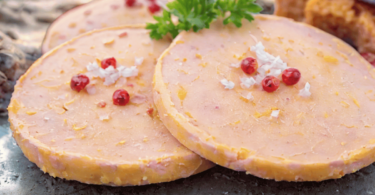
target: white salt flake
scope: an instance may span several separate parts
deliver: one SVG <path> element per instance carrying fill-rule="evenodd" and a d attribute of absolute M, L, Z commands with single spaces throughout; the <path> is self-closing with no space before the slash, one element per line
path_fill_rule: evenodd
<path fill-rule="evenodd" d="M 88 64 L 86 67 L 89 72 L 86 74 L 90 77 L 99 77 L 103 79 L 104 79 L 104 85 L 108 86 L 116 83 L 117 81 L 121 76 L 125 78 L 135 76 L 139 75 L 138 74 L 138 70 L 136 66 L 131 66 L 133 67 L 128 68 L 124 66 L 120 66 L 116 69 L 112 66 L 110 66 L 105 69 L 101 68 L 96 61 Z M 145 58 L 141 57 L 135 59 L 135 64 L 137 65 L 141 65 L 144 59 Z M 126 80 L 123 82 L 121 83 L 126 83 Z"/>
<path fill-rule="evenodd" d="M 233 89 L 235 85 L 233 82 L 227 80 L 227 79 L 223 79 L 219 82 L 221 82 L 221 84 L 225 86 L 225 89 Z"/>
<path fill-rule="evenodd" d="M 126 78 L 134 76 L 137 76 L 138 74 L 138 68 L 137 70 L 136 66 L 131 66 L 133 67 L 123 69 L 121 72 L 121 75 Z"/>
<path fill-rule="evenodd" d="M 86 66 L 87 70 L 90 71 L 96 70 L 100 68 L 96 61 L 95 61 L 91 63 L 88 63 L 90 64 Z"/>
<path fill-rule="evenodd" d="M 138 66 L 142 64 L 144 60 L 144 57 L 138 57 L 140 58 L 135 57 L 135 66 Z"/>
<path fill-rule="evenodd" d="M 277 77 L 281 74 L 281 70 L 279 69 L 271 69 L 270 73 L 267 74 L 267 76 L 272 76 Z"/>
<path fill-rule="evenodd" d="M 251 47 L 251 51 L 255 52 L 257 56 L 258 64 L 259 64 L 258 73 L 263 76 L 264 76 L 268 73 L 270 75 L 274 76 L 278 76 L 282 73 L 281 72 L 288 68 L 287 64 L 281 60 L 282 59 L 278 56 L 276 57 L 265 51 L 265 47 L 263 46 L 262 42 L 258 42 L 256 45 Z"/>
<path fill-rule="evenodd" d="M 87 70 L 90 72 L 93 77 L 100 77 L 102 68 L 98 65 L 96 61 L 92 62 L 94 63 L 88 63 L 90 64 L 86 66 Z"/>
<path fill-rule="evenodd" d="M 277 56 L 274 60 L 271 65 L 272 65 L 273 68 L 281 69 L 283 71 L 288 68 L 287 64 L 281 60 L 280 56 Z"/>
<path fill-rule="evenodd" d="M 249 88 L 257 83 L 256 82 L 254 79 L 255 78 L 250 77 L 252 78 L 243 77 L 245 78 L 240 78 L 241 82 L 241 87 L 244 88 Z"/>
<path fill-rule="evenodd" d="M 233 63 L 229 66 L 236 68 L 239 68 L 241 66 L 241 62 L 237 63 Z"/>
<path fill-rule="evenodd" d="M 107 75 L 108 74 L 104 69 L 100 68 L 99 71 L 98 77 L 103 78 L 105 78 Z"/>
<path fill-rule="evenodd" d="M 118 71 L 112 66 L 107 67 L 105 70 L 104 70 L 106 74 L 106 76 L 109 75 L 116 73 Z"/>
<path fill-rule="evenodd" d="M 112 74 L 116 74 L 118 71 L 112 66 L 107 67 L 106 69 L 100 68 L 99 72 L 100 72 L 99 76 L 100 78 L 104 78 L 106 79 L 112 75 Z"/>
<path fill-rule="evenodd" d="M 87 90 L 88 94 L 93 95 L 96 93 L 96 89 L 95 85 L 88 85 L 86 88 L 86 92 Z"/>
<path fill-rule="evenodd" d="M 112 85 L 112 84 L 116 83 L 116 81 L 120 78 L 121 74 L 119 72 L 115 72 L 115 73 L 109 75 L 105 77 L 105 80 L 103 84 L 106 86 Z"/>
<path fill-rule="evenodd" d="M 261 85 L 261 84 L 263 80 L 266 76 L 264 75 L 259 74 L 255 76 L 255 80 L 257 85 Z"/>
<path fill-rule="evenodd" d="M 120 72 L 121 72 L 125 69 L 127 68 L 124 66 L 120 66 L 116 68 L 118 69 L 117 70 Z"/>
<path fill-rule="evenodd" d="M 264 66 L 260 66 L 257 70 L 257 72 L 261 75 L 266 75 L 267 72 L 271 70 L 270 69 L 273 67 L 270 65 L 262 65 Z"/>
<path fill-rule="evenodd" d="M 106 113 L 107 114 L 101 114 L 99 117 L 99 119 L 102 121 L 111 119 L 110 118 L 110 114 Z"/>
<path fill-rule="evenodd" d="M 116 83 L 117 79 L 119 79 L 121 75 L 119 71 L 112 66 L 110 66 L 103 71 L 101 71 L 102 73 L 102 75 L 100 76 L 104 76 L 105 82 L 104 80 L 104 85 L 107 86 L 111 85 L 115 83 Z"/>
<path fill-rule="evenodd" d="M 271 114 L 271 117 L 276 118 L 278 118 L 280 111 L 281 110 L 273 110 Z"/>
<path fill-rule="evenodd" d="M 299 91 L 299 95 L 303 97 L 307 97 L 306 98 L 311 96 L 310 88 L 310 84 L 307 82 L 304 88 Z"/>
<path fill-rule="evenodd" d="M 252 101 L 254 100 L 254 98 L 251 92 L 250 92 L 246 95 L 247 96 L 243 98 L 247 98 L 245 99 Z"/>
<path fill-rule="evenodd" d="M 46 121 L 50 120 L 50 118 L 46 117 L 43 119 Z"/>

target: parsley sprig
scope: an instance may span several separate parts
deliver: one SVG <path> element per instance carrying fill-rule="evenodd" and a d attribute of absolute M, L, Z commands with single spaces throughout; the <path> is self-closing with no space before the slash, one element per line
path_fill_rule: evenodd
<path fill-rule="evenodd" d="M 225 25 L 232 23 L 238 27 L 242 27 L 242 19 L 244 18 L 250 21 L 254 20 L 252 14 L 262 12 L 262 7 L 255 3 L 255 0 L 176 0 L 166 5 L 167 9 L 164 9 L 162 16 L 153 16 L 157 23 L 148 23 L 146 28 L 151 30 L 150 36 L 154 39 L 160 39 L 169 33 L 175 38 L 181 31 L 188 31 L 191 29 L 195 32 L 205 28 L 209 28 L 212 22 L 219 17 L 223 17 L 225 18 L 223 22 Z M 176 25 L 172 20 L 172 14 L 178 18 L 178 22 Z"/>

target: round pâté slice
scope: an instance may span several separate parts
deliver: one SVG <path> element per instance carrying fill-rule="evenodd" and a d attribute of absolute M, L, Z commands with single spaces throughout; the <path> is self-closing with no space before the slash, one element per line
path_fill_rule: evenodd
<path fill-rule="evenodd" d="M 44 41 L 42 45 L 42 52 L 44 53 L 69 40 L 76 36 L 92 30 L 123 25 L 136 25 L 140 24 L 143 25 L 149 22 L 154 22 L 153 16 L 162 14 L 162 8 L 158 2 L 166 2 L 167 0 L 158 1 L 140 0 L 96 0 L 75 8 L 65 13 L 53 22 L 46 33 Z M 154 13 L 150 12 L 150 6 L 154 7 L 151 9 Z M 158 6 L 159 11 L 154 8 Z"/>
<path fill-rule="evenodd" d="M 60 46 L 38 60 L 17 83 L 9 108 L 9 118 L 15 139 L 27 158 L 52 176 L 93 184 L 113 185 L 117 186 L 138 185 L 171 181 L 198 173 L 212 167 L 212 163 L 203 159 L 180 144 L 168 131 L 160 120 L 153 105 L 152 92 L 152 79 L 157 57 L 169 46 L 170 40 L 153 41 L 149 37 L 149 32 L 143 28 L 127 27 L 115 27 L 109 29 L 93 31 L 72 40 Z M 89 77 L 89 84 L 79 92 L 72 90 L 71 79 L 77 75 Z M 130 97 L 130 101 L 125 103 L 126 97 L 117 99 L 112 95 L 119 89 L 126 90 Z M 77 89 L 78 84 L 72 89 Z M 106 69 L 102 68 L 110 64 Z"/>
<path fill-rule="evenodd" d="M 292 181 L 319 181 L 334 178 L 340 178 L 346 174 L 354 172 L 374 162 L 375 148 L 375 69 L 352 48 L 338 39 L 315 28 L 275 16 L 257 15 L 252 23 L 244 22 L 242 29 L 231 26 L 223 26 L 221 21 L 212 24 L 210 29 L 203 30 L 198 33 L 188 32 L 181 33 L 159 59 L 154 76 L 154 100 L 162 120 L 171 133 L 185 146 L 211 161 L 234 170 L 245 171 L 261 178 Z M 283 71 L 292 68 L 297 69 L 301 75 L 297 84 L 288 86 L 282 81 Z M 242 66 L 251 63 L 259 67 L 253 74 L 246 74 Z M 281 82 L 277 89 L 277 82 L 269 82 L 263 85 L 267 75 Z M 270 93 L 262 89 L 276 86 L 277 90 Z M 250 57 L 256 62 L 249 60 L 243 64 L 243 60 Z"/>

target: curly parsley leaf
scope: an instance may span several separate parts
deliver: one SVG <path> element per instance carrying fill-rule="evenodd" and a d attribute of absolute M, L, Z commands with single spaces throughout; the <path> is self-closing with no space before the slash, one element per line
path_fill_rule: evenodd
<path fill-rule="evenodd" d="M 165 35 L 170 34 L 175 37 L 182 31 L 188 31 L 192 29 L 195 33 L 204 28 L 209 28 L 212 22 L 219 17 L 226 17 L 223 22 L 225 25 L 231 23 L 235 24 L 238 28 L 242 26 L 242 19 L 246 19 L 250 21 L 254 20 L 252 14 L 262 11 L 261 7 L 255 3 L 255 0 L 176 0 L 165 5 L 168 9 L 163 11 L 162 16 L 153 16 L 157 22 L 156 24 L 148 23 L 146 28 L 151 30 L 150 36 L 154 39 L 162 39 Z M 178 18 L 178 23 L 174 24 L 172 20 L 172 15 Z M 227 13 L 230 13 L 228 17 Z"/>
<path fill-rule="evenodd" d="M 256 1 L 254 0 L 239 0 L 235 1 L 229 0 L 218 0 L 217 4 L 217 8 L 224 14 L 228 12 L 231 13 L 229 17 L 225 18 L 224 23 L 226 25 L 230 23 L 234 23 L 237 27 L 241 27 L 242 25 L 242 19 L 244 18 L 248 20 L 249 21 L 253 21 L 254 19 L 252 15 L 254 13 L 258 13 L 262 11 L 262 7 L 254 3 Z"/>

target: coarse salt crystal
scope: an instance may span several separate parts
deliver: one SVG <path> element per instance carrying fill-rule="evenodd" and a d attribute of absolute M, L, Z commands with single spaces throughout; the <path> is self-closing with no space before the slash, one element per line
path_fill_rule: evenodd
<path fill-rule="evenodd" d="M 92 71 L 100 68 L 96 61 L 95 61 L 91 63 L 88 63 L 90 64 L 86 66 L 86 67 L 88 71 Z"/>
<path fill-rule="evenodd" d="M 115 73 L 110 75 L 106 77 L 104 83 L 102 83 L 106 86 L 112 85 L 112 84 L 116 83 L 116 81 L 120 78 L 121 74 L 118 72 Z"/>
<path fill-rule="evenodd" d="M 92 95 L 96 93 L 96 89 L 95 85 L 88 85 L 86 88 L 86 92 L 87 90 L 88 94 Z"/>
<path fill-rule="evenodd" d="M 140 58 L 135 57 L 135 66 L 138 66 L 142 64 L 144 60 L 144 57 L 138 57 Z"/>
<path fill-rule="evenodd" d="M 273 110 L 271 114 L 271 117 L 276 118 L 278 118 L 280 111 L 281 110 Z"/>
<path fill-rule="evenodd" d="M 241 82 L 241 87 L 244 88 L 249 88 L 257 83 L 256 82 L 254 79 L 255 78 L 250 77 L 252 78 L 243 77 L 245 78 L 240 78 Z"/>
<path fill-rule="evenodd" d="M 266 72 L 271 71 L 269 70 L 273 67 L 269 65 L 262 65 L 264 66 L 260 66 L 257 70 L 257 71 L 259 74 L 260 75 L 266 75 Z"/>
<path fill-rule="evenodd" d="M 111 115 L 107 113 L 105 114 L 101 114 L 99 117 L 99 118 L 101 121 L 108 120 L 109 120 L 110 116 Z"/>
<path fill-rule="evenodd" d="M 266 76 L 264 75 L 259 74 L 255 76 L 255 80 L 257 85 L 261 85 L 261 84 L 263 80 Z"/>
<path fill-rule="evenodd" d="M 236 68 L 239 68 L 241 66 L 241 62 L 237 63 L 233 63 L 229 66 Z"/>
<path fill-rule="evenodd" d="M 276 77 L 280 75 L 281 74 L 281 70 L 279 69 L 271 69 L 270 73 L 267 74 L 267 76 L 272 76 Z"/>
<path fill-rule="evenodd" d="M 104 69 L 100 68 L 99 71 L 98 77 L 103 78 L 105 78 L 107 75 L 108 74 Z"/>
<path fill-rule="evenodd" d="M 107 68 L 103 71 L 102 72 L 103 68 L 101 71 L 101 76 L 104 77 L 105 81 L 104 80 L 104 85 L 108 86 L 113 84 L 116 83 L 117 79 L 121 76 L 120 72 L 112 66 L 110 66 Z"/>
<path fill-rule="evenodd" d="M 278 56 L 276 57 L 265 51 L 265 48 L 261 41 L 256 44 L 256 45 L 251 47 L 251 51 L 255 52 L 257 56 L 257 58 L 259 65 L 258 72 L 259 74 L 264 76 L 269 71 L 271 72 L 267 75 L 278 76 L 282 73 L 281 72 L 288 68 L 287 64 L 281 60 L 282 59 Z"/>
<path fill-rule="evenodd" d="M 101 68 L 100 68 L 99 72 L 100 72 L 99 76 L 100 78 L 104 78 L 106 79 L 110 77 L 112 75 L 117 73 L 119 71 L 117 70 L 112 66 L 109 66 L 109 67 L 105 69 Z"/>
<path fill-rule="evenodd" d="M 138 68 L 137 70 L 136 66 L 133 66 L 129 68 L 125 68 L 121 71 L 121 75 L 126 78 L 128 77 L 137 76 L 138 74 Z"/>
<path fill-rule="evenodd" d="M 89 72 L 86 74 L 90 77 L 99 77 L 103 79 L 105 79 L 104 84 L 104 85 L 108 86 L 113 84 L 117 82 L 117 81 L 121 76 L 126 78 L 128 77 L 137 76 L 138 74 L 138 70 L 136 66 L 131 66 L 133 67 L 128 68 L 124 66 L 118 66 L 116 70 L 113 66 L 110 66 L 105 69 L 101 68 L 95 60 L 93 63 L 89 63 L 86 67 Z M 144 59 L 143 57 L 139 58 L 136 58 L 136 64 L 142 64 Z M 125 81 L 122 83 L 126 83 L 126 79 Z"/>
<path fill-rule="evenodd" d="M 274 60 L 271 65 L 275 68 L 281 69 L 282 71 L 288 68 L 287 64 L 281 60 L 280 56 L 277 56 Z"/>
<path fill-rule="evenodd" d="M 116 68 L 118 69 L 117 70 L 120 72 L 121 72 L 125 69 L 127 68 L 124 66 L 120 66 Z"/>
<path fill-rule="evenodd" d="M 117 72 L 117 70 L 112 66 L 107 67 L 106 69 L 104 69 L 106 76 L 108 76 Z"/>
<path fill-rule="evenodd" d="M 50 120 L 50 118 L 46 117 L 43 119 L 46 121 Z"/>
<path fill-rule="evenodd" d="M 95 60 L 93 63 L 88 63 L 90 64 L 86 66 L 87 70 L 91 73 L 93 77 L 100 77 L 101 73 L 101 66 L 100 68 L 98 64 Z"/>
<path fill-rule="evenodd" d="M 223 79 L 219 82 L 221 82 L 221 84 L 225 86 L 225 89 L 233 89 L 235 85 L 233 82 L 227 80 L 227 79 Z"/>
<path fill-rule="evenodd" d="M 247 96 L 243 98 L 247 98 L 245 99 L 252 101 L 254 100 L 254 98 L 251 92 L 250 92 L 246 95 Z"/>
<path fill-rule="evenodd" d="M 299 95 L 303 97 L 309 97 L 311 96 L 310 87 L 311 87 L 309 83 L 307 82 L 304 88 L 299 91 Z"/>

